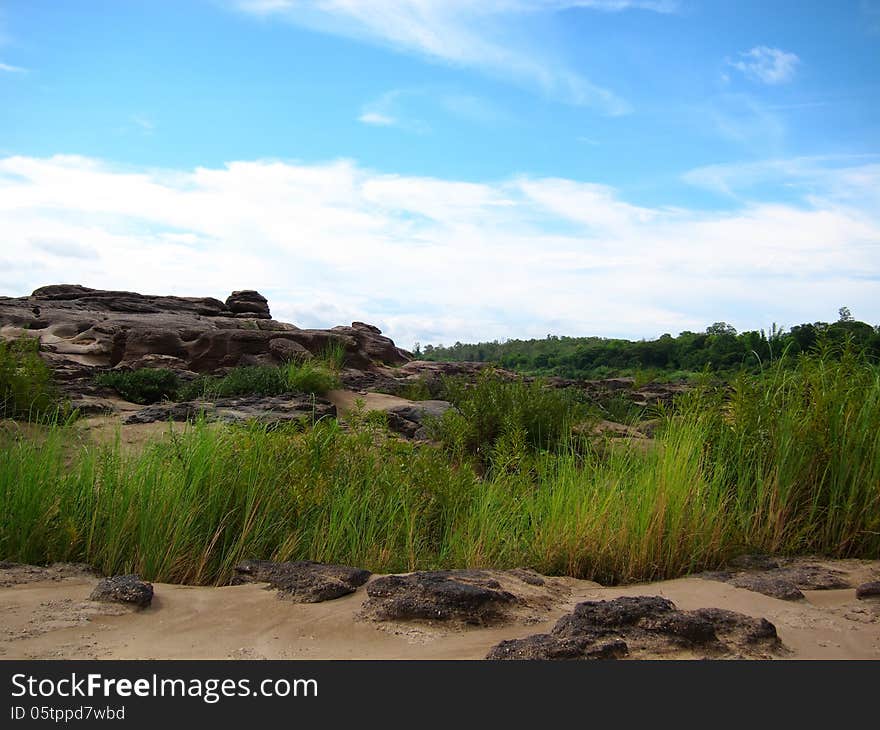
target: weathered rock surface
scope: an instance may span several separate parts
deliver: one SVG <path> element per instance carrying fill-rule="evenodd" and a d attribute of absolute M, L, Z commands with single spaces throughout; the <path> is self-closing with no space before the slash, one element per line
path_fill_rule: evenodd
<path fill-rule="evenodd" d="M 668 654 L 687 652 L 709 657 L 734 656 L 767 656 L 782 648 L 774 626 L 765 619 L 757 619 L 730 611 L 715 608 L 681 611 L 669 600 L 656 596 L 621 597 L 607 601 L 589 601 L 578 604 L 572 612 L 559 619 L 551 632 L 502 642 L 491 649 L 486 659 L 585 659 L 662 656 Z"/>
<path fill-rule="evenodd" d="M 856 590 L 856 596 L 860 599 L 870 599 L 868 598 L 880 599 L 880 581 L 871 581 L 859 585 Z"/>
<path fill-rule="evenodd" d="M 450 402 L 439 400 L 427 400 L 423 401 L 416 401 L 409 405 L 395 406 L 386 410 L 389 428 L 409 438 L 428 438 L 428 432 L 426 425 L 428 421 L 442 418 L 443 414 L 453 406 Z"/>
<path fill-rule="evenodd" d="M 518 569 L 510 571 L 467 570 L 420 571 L 411 574 L 382 576 L 367 585 L 368 599 L 363 608 L 362 617 L 380 621 L 416 621 L 450 623 L 475 626 L 485 626 L 512 620 L 523 612 L 548 610 L 563 590 L 559 585 L 549 583 L 542 576 L 527 569 Z"/>
<path fill-rule="evenodd" d="M 299 603 L 315 603 L 335 599 L 353 592 L 367 581 L 372 574 L 367 570 L 346 566 L 320 563 L 311 561 L 285 562 L 278 563 L 260 560 L 247 560 L 236 565 L 233 583 L 260 582 L 269 583 L 272 588 L 277 589 L 280 598 Z"/>
<path fill-rule="evenodd" d="M 0 561 L 0 588 L 4 588 L 27 583 L 47 581 L 59 581 L 71 578 L 93 577 L 97 574 L 92 567 L 86 564 L 78 563 L 54 563 L 48 566 L 38 566 L 27 564 L 23 564 L 6 561 Z"/>
<path fill-rule="evenodd" d="M 227 298 L 225 303 L 227 308 L 235 315 L 246 315 L 250 317 L 266 319 L 271 319 L 271 316 L 267 299 L 258 292 L 254 290 L 243 290 L 239 291 L 235 291 Z"/>
<path fill-rule="evenodd" d="M 852 587 L 852 580 L 845 572 L 808 558 L 773 558 L 766 556 L 741 556 L 733 561 L 728 569 L 706 572 L 699 575 L 700 578 L 725 582 L 737 587 L 750 590 L 783 600 L 800 600 L 804 598 L 803 590 L 831 590 Z"/>
<path fill-rule="evenodd" d="M 311 423 L 322 418 L 336 416 L 336 407 L 324 398 L 307 394 L 292 394 L 285 396 L 245 396 L 222 398 L 211 401 L 204 400 L 173 402 L 164 402 L 147 406 L 124 417 L 123 424 L 140 424 L 165 421 L 190 421 L 202 416 L 209 420 L 237 423 L 256 422 L 273 425 L 295 422 Z"/>
<path fill-rule="evenodd" d="M 147 356 L 169 357 L 181 369 L 202 373 L 243 364 L 276 363 L 310 354 L 319 354 L 333 346 L 342 347 L 349 366 L 368 369 L 378 364 L 399 365 L 411 360 L 409 353 L 397 347 L 375 327 L 361 323 L 326 330 L 304 329 L 271 319 L 267 302 L 259 293 L 251 290 L 234 292 L 225 303 L 217 299 L 145 295 L 132 292 L 97 290 L 77 285 L 54 285 L 36 289 L 30 297 L 0 298 L 0 335 L 13 338 L 24 333 L 40 338 L 44 352 L 55 355 L 54 361 L 74 362 L 80 365 L 109 367 L 139 363 Z"/>
<path fill-rule="evenodd" d="M 153 598 L 153 587 L 151 583 L 143 581 L 135 574 L 103 578 L 90 594 L 90 600 L 102 602 L 122 603 L 134 605 L 141 608 L 149 606 Z"/>

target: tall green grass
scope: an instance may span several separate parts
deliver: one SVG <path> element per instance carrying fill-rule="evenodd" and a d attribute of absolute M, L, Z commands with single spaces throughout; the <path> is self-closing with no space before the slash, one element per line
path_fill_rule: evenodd
<path fill-rule="evenodd" d="M 139 369 L 131 371 L 112 371 L 99 374 L 95 379 L 96 384 L 113 388 L 120 396 L 133 403 L 145 404 L 154 403 L 167 399 L 176 401 L 249 395 L 271 396 L 294 392 L 322 394 L 338 385 L 339 379 L 333 360 L 334 354 L 330 353 L 327 360 L 311 360 L 287 363 L 279 366 L 243 366 L 234 368 L 222 376 L 201 376 L 190 382 L 185 382 L 173 371 L 166 369 Z"/>
<path fill-rule="evenodd" d="M 56 414 L 62 405 L 49 368 L 39 355 L 39 340 L 23 337 L 12 341 L 0 340 L 0 418 L 14 418 L 24 420 L 41 420 Z"/>
<path fill-rule="evenodd" d="M 614 582 L 670 577 L 715 566 L 743 550 L 876 558 L 880 553 L 880 376 L 876 367 L 852 355 L 836 361 L 815 356 L 738 379 L 729 390 L 700 387 L 665 418 L 652 449 L 600 448 L 593 443 L 549 442 L 529 436 L 526 418 L 496 437 L 487 456 L 490 468 L 478 471 L 469 458 L 455 459 L 445 447 L 419 447 L 387 438 L 369 421 L 345 430 L 324 420 L 303 433 L 248 427 L 209 428 L 198 423 L 133 455 L 116 447 L 72 449 L 66 427 L 49 428 L 41 442 L 22 440 L 7 443 L 0 452 L 0 558 L 30 562 L 73 560 L 89 562 L 106 573 L 137 572 L 152 580 L 193 583 L 225 583 L 240 558 L 310 559 L 359 565 L 381 572 L 423 568 L 531 565 L 538 570 Z"/>

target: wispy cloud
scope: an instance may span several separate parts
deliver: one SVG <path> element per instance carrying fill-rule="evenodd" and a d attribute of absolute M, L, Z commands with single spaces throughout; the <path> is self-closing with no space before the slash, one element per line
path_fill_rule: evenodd
<path fill-rule="evenodd" d="M 146 135 L 151 135 L 155 131 L 156 125 L 154 121 L 149 118 L 139 114 L 131 115 L 131 122 Z"/>
<path fill-rule="evenodd" d="M 772 198 L 774 189 L 789 197 L 793 194 L 805 200 L 826 205 L 843 203 L 865 209 L 880 208 L 880 191 L 875 184 L 880 178 L 880 153 L 875 154 L 816 155 L 708 165 L 692 169 L 683 175 L 684 182 L 736 198 L 747 199 L 760 189 L 762 198 Z"/>
<path fill-rule="evenodd" d="M 786 134 L 786 125 L 782 116 L 776 111 L 751 94 L 727 92 L 715 95 L 706 101 L 700 108 L 701 113 L 719 136 L 765 155 L 773 154 L 775 150 L 781 147 Z"/>
<path fill-rule="evenodd" d="M 173 170 L 119 169 L 88 157 L 0 158 L 0 224 L 5 236 L 0 256 L 0 294 L 22 294 L 39 285 L 63 281 L 110 288 L 224 297 L 233 289 L 258 288 L 269 298 L 276 316 L 304 326 L 329 326 L 356 319 L 374 322 L 403 344 L 559 333 L 646 336 L 697 328 L 721 318 L 742 329 L 774 321 L 801 322 L 833 315 L 843 302 L 868 321 L 880 321 L 880 215 L 874 191 L 880 190 L 880 164 L 858 159 L 808 180 L 817 163 L 798 163 L 802 195 L 790 203 L 753 202 L 746 196 L 734 210 L 709 211 L 635 205 L 611 187 L 578 180 L 521 176 L 498 181 L 470 182 L 388 174 L 345 161 L 309 165 L 265 160 L 232 162 L 222 167 Z M 727 186 L 743 186 L 734 178 L 762 174 L 759 170 L 718 169 L 692 174 L 692 179 L 724 179 Z"/>
<path fill-rule="evenodd" d="M 432 59 L 476 69 L 489 74 L 541 89 L 546 94 L 574 105 L 594 107 L 610 115 L 626 114 L 631 110 L 629 103 L 611 90 L 593 82 L 583 74 L 544 56 L 536 42 L 514 40 L 528 35 L 529 19 L 524 16 L 576 9 L 609 12 L 636 10 L 669 13 L 677 9 L 677 3 L 667 0 L 485 0 L 476 3 L 470 0 L 236 0 L 235 5 L 242 11 L 266 17 L 277 17 L 306 28 L 380 43 L 400 51 L 420 54 Z"/>
<path fill-rule="evenodd" d="M 396 127 L 404 130 L 421 134 L 429 131 L 429 126 L 422 120 L 415 117 L 402 108 L 402 100 L 408 97 L 421 94 L 421 90 L 403 89 L 392 89 L 382 94 L 377 98 L 364 105 L 358 118 L 360 122 L 368 125 L 382 127 Z"/>
<path fill-rule="evenodd" d="M 358 118 L 358 120 L 365 124 L 377 126 L 393 126 L 397 124 L 397 119 L 382 113 L 371 111 L 363 111 Z"/>
<path fill-rule="evenodd" d="M 791 81 L 801 60 L 796 54 L 779 49 L 765 46 L 758 46 L 739 54 L 738 60 L 728 60 L 728 64 L 741 72 L 751 80 L 770 85 L 780 84 Z"/>
<path fill-rule="evenodd" d="M 0 62 L 0 72 L 17 73 L 23 73 L 27 72 L 27 69 L 20 67 Z"/>
<path fill-rule="evenodd" d="M 425 118 L 433 119 L 440 115 L 447 115 L 457 119 L 479 124 L 496 124 L 502 121 L 510 121 L 510 116 L 495 103 L 475 95 L 438 87 L 428 86 L 389 90 L 363 106 L 357 120 L 368 125 L 384 127 L 395 127 L 422 135 L 431 131 L 431 126 Z"/>

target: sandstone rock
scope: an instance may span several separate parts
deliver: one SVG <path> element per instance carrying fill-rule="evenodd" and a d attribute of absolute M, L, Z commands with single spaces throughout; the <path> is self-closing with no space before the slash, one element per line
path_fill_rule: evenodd
<path fill-rule="evenodd" d="M 170 358 L 183 370 L 206 373 L 248 362 L 279 362 L 321 354 L 331 347 L 342 345 L 348 366 L 368 370 L 379 365 L 399 365 L 409 361 L 410 356 L 372 326 L 361 323 L 329 330 L 305 330 L 271 319 L 265 298 L 253 291 L 233 292 L 226 304 L 216 299 L 145 295 L 131 292 L 90 289 L 82 286 L 62 284 L 39 288 L 29 297 L 0 298 L 0 326 L 4 337 L 30 336 L 39 338 L 53 366 L 63 363 L 89 367 L 133 366 L 152 356 Z"/>
<path fill-rule="evenodd" d="M 440 400 L 427 400 L 414 402 L 408 405 L 393 406 L 387 410 L 389 429 L 410 438 L 427 438 L 428 432 L 425 427 L 427 421 L 441 418 L 444 413 L 453 406 L 449 402 Z"/>
<path fill-rule="evenodd" d="M 486 659 L 585 659 L 633 657 L 653 657 L 685 651 L 707 656 L 763 656 L 782 649 L 774 626 L 764 619 L 757 619 L 730 611 L 715 608 L 681 611 L 669 600 L 654 596 L 620 597 L 609 601 L 589 601 L 578 604 L 572 613 L 560 618 L 551 632 L 502 642 L 491 649 Z"/>
<path fill-rule="evenodd" d="M 190 421 L 203 415 L 206 419 L 234 423 L 243 423 L 251 421 L 273 425 L 294 422 L 309 423 L 323 418 L 336 416 L 336 407 L 326 399 L 306 394 L 293 394 L 286 396 L 261 396 L 257 395 L 223 398 L 210 401 L 205 400 L 159 403 L 145 407 L 124 417 L 123 424 L 139 424 L 166 421 Z"/>
<path fill-rule="evenodd" d="M 278 563 L 260 560 L 247 560 L 235 566 L 234 583 L 253 582 L 265 582 L 279 591 L 279 597 L 299 603 L 315 603 L 335 599 L 353 592 L 367 581 L 371 575 L 370 571 L 346 566 L 327 564 L 310 561 L 286 562 Z"/>
<path fill-rule="evenodd" d="M 90 600 L 104 602 L 110 602 L 132 604 L 138 607 L 143 608 L 150 605 L 153 597 L 153 587 L 151 583 L 141 581 L 138 575 L 131 574 L 106 578 L 100 581 L 90 595 Z"/>
<path fill-rule="evenodd" d="M 311 359 L 312 355 L 303 345 L 293 340 L 280 338 L 277 337 L 269 340 L 268 348 L 271 355 L 279 362 L 299 362 Z"/>
<path fill-rule="evenodd" d="M 856 590 L 856 595 L 858 599 L 880 598 L 880 581 L 871 581 L 859 585 Z"/>
<path fill-rule="evenodd" d="M 226 299 L 226 306 L 233 314 L 256 318 L 271 319 L 271 316 L 267 299 L 258 292 L 254 290 L 242 290 L 240 291 L 235 291 Z"/>

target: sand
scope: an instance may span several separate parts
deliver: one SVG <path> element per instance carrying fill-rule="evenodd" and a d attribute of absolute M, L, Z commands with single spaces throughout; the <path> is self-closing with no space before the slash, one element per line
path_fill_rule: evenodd
<path fill-rule="evenodd" d="M 695 577 L 607 589 L 588 581 L 560 578 L 570 590 L 540 621 L 487 628 L 457 628 L 362 621 L 356 617 L 367 594 L 363 588 L 346 597 L 317 604 L 297 604 L 278 599 L 276 593 L 259 584 L 222 587 L 193 587 L 156 583 L 153 606 L 141 611 L 87 600 L 98 578 L 79 571 L 49 580 L 37 573 L 29 582 L 0 586 L 0 658 L 83 659 L 480 659 L 499 641 L 550 630 L 557 618 L 583 600 L 607 599 L 625 595 L 658 595 L 670 599 L 680 608 L 720 607 L 771 620 L 787 650 L 779 658 L 798 659 L 880 659 L 880 600 L 856 600 L 855 589 L 805 591 L 806 601 L 784 601 L 722 583 Z M 880 560 L 862 564 L 870 571 L 880 570 Z"/>

